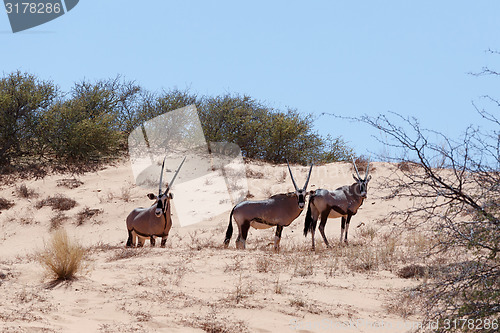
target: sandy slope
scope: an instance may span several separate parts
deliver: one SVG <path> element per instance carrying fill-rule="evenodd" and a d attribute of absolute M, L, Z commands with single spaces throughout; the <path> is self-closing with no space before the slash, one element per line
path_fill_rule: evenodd
<path fill-rule="evenodd" d="M 11 209 L 0 211 L 0 327 L 6 332 L 229 332 L 403 332 L 410 328 L 401 326 L 419 318 L 404 319 L 387 311 L 386 307 L 399 290 L 416 285 L 419 281 L 399 279 L 394 272 L 407 260 L 408 243 L 399 240 L 382 217 L 390 210 L 406 203 L 396 199 L 391 201 L 384 200 L 372 189 L 383 176 L 390 176 L 395 166 L 373 162 L 374 171 L 368 198 L 357 215 L 352 219 L 349 247 L 339 246 L 340 220 L 329 220 L 325 231 L 335 247 L 326 250 L 318 232 L 316 252 L 310 252 L 310 238 L 304 238 L 302 231 L 305 212 L 284 231 L 279 255 L 272 251 L 273 230 L 250 230 L 246 251 L 237 251 L 234 245 L 235 233 L 228 250 L 222 247 L 229 211 L 189 227 L 173 226 L 166 249 L 145 247 L 141 249 L 126 249 L 125 217 L 133 208 L 151 204 L 146 194 L 157 189 L 146 190 L 135 185 L 129 163 L 123 162 L 100 171 L 77 177 L 83 184 L 73 189 L 58 185 L 62 179 L 70 179 L 72 175 L 53 175 L 43 179 L 24 182 L 28 188 L 36 191 L 37 197 L 19 198 L 15 186 L 1 186 L 0 196 L 16 203 Z M 51 220 L 57 213 L 49 207 L 35 208 L 37 201 L 56 194 L 63 194 L 78 201 L 77 207 L 63 213 L 69 218 L 62 225 L 71 237 L 88 249 L 87 269 L 76 281 L 50 286 L 42 268 L 35 259 L 35 254 L 41 250 L 50 237 Z M 248 165 L 250 193 L 257 199 L 293 189 L 285 167 L 258 163 Z M 314 168 L 309 188 L 332 188 L 352 182 L 350 164 L 337 163 Z M 77 214 L 85 208 L 103 210 L 100 214 L 85 220 L 80 226 L 76 224 Z M 294 167 L 297 183 L 303 183 L 308 167 Z"/>

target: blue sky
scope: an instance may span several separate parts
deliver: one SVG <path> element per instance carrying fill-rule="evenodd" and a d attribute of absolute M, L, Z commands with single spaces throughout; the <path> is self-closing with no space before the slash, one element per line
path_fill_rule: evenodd
<path fill-rule="evenodd" d="M 44 79 L 52 80 L 67 92 L 75 81 L 112 78 L 119 74 L 127 80 L 134 80 L 144 88 L 154 91 L 173 88 L 186 89 L 201 95 L 215 95 L 229 93 L 247 94 L 276 108 L 294 108 L 305 114 L 314 113 L 316 130 L 323 135 L 342 136 L 360 154 L 380 153 L 384 148 L 372 137 L 381 135 L 368 126 L 320 115 L 325 112 L 346 116 L 375 115 L 389 111 L 419 118 L 422 125 L 456 137 L 471 123 L 488 126 L 476 113 L 471 103 L 487 93 L 500 99 L 497 88 L 500 78 L 471 76 L 469 72 L 479 72 L 485 66 L 499 70 L 500 56 L 484 52 L 489 49 L 500 50 L 500 1 L 236 1 L 174 1 L 82 0 L 72 11 L 52 21 L 24 32 L 12 34 L 6 13 L 0 15 L 0 70 L 5 74 L 17 70 L 33 73 Z M 491 112 L 498 114 L 498 109 L 490 108 Z"/>

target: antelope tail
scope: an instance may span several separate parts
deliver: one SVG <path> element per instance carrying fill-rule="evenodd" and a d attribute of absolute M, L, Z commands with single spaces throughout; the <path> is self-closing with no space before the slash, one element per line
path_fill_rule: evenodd
<path fill-rule="evenodd" d="M 132 241 L 133 237 L 132 234 L 132 230 L 128 230 L 128 237 L 126 245 L 126 247 L 131 247 L 132 245 Z"/>
<path fill-rule="evenodd" d="M 225 238 L 224 242 L 224 246 L 227 248 L 229 244 L 233 232 L 232 219 L 233 213 L 236 206 L 234 206 L 230 214 L 229 224 L 227 229 Z"/>
<path fill-rule="evenodd" d="M 304 226 L 304 236 L 308 237 L 307 236 L 308 232 L 312 229 L 314 224 L 312 223 L 313 221 L 311 210 L 311 204 L 312 204 L 314 199 L 314 195 L 311 194 L 308 205 Z"/>

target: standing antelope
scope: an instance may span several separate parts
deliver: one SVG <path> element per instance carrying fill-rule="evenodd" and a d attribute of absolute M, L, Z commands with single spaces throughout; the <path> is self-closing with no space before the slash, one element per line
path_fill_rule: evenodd
<path fill-rule="evenodd" d="M 126 221 L 128 232 L 128 238 L 126 247 L 135 246 L 137 236 L 139 236 L 138 246 L 142 247 L 146 238 L 150 239 L 151 246 L 155 246 L 155 237 L 162 237 L 161 247 L 164 247 L 172 224 L 170 204 L 170 199 L 173 199 L 173 194 L 169 192 L 177 175 L 179 172 L 186 158 L 184 158 L 166 189 L 162 194 L 162 181 L 165 159 L 163 161 L 160 177 L 159 188 L 159 195 L 157 196 L 152 193 L 147 194 L 149 199 L 157 201 L 148 208 L 136 208 L 127 217 Z"/>
<path fill-rule="evenodd" d="M 317 189 L 314 193 L 311 190 L 308 208 L 306 215 L 304 229 L 304 237 L 310 231 L 312 235 L 312 249 L 315 250 L 315 242 L 314 238 L 316 225 L 318 217 L 321 216 L 321 221 L 319 225 L 319 230 L 327 247 L 330 247 L 324 232 L 324 229 L 328 218 L 333 218 L 342 217 L 341 224 L 341 230 L 340 241 L 341 243 L 345 231 L 345 243 L 348 244 L 347 235 L 351 217 L 356 214 L 359 208 L 367 196 L 367 186 L 372 175 L 368 176 L 369 166 L 369 162 L 364 177 L 362 179 L 355 163 L 353 159 L 353 162 L 357 177 L 353 173 L 353 178 L 357 181 L 353 184 L 340 187 L 333 191 L 329 191 L 324 189 Z"/>
<path fill-rule="evenodd" d="M 233 216 L 239 230 L 239 234 L 236 241 L 236 248 L 245 249 L 245 243 L 250 226 L 256 229 L 264 229 L 276 226 L 276 232 L 274 242 L 274 249 L 278 252 L 283 227 L 290 225 L 301 213 L 305 205 L 305 201 L 307 193 L 306 189 L 309 181 L 313 165 L 311 164 L 307 179 L 303 188 L 299 189 L 293 177 L 289 164 L 287 163 L 292 182 L 295 188 L 295 192 L 285 193 L 274 195 L 268 199 L 257 201 L 245 201 L 235 205 L 231 212 L 228 226 L 224 243 L 227 249 L 233 232 L 232 221 Z"/>

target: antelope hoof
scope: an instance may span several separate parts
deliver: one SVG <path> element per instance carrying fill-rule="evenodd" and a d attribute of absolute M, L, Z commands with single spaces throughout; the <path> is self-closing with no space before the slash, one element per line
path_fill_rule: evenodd
<path fill-rule="evenodd" d="M 349 243 L 347 239 L 344 241 L 345 245 L 349 245 Z"/>
<path fill-rule="evenodd" d="M 244 250 L 245 248 L 245 243 L 242 241 L 237 241 L 236 244 L 237 249 Z"/>

